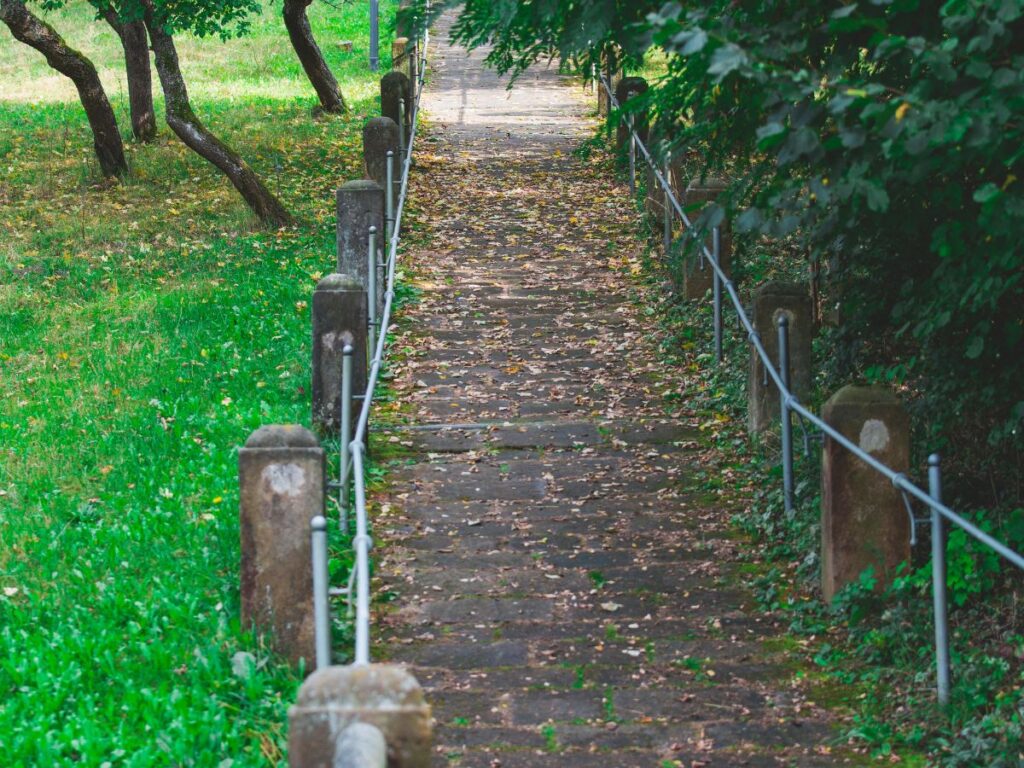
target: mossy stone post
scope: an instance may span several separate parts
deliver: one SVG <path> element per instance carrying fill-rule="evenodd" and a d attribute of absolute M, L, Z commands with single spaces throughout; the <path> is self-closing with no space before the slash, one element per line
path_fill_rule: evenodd
<path fill-rule="evenodd" d="M 395 34 L 398 40 L 405 40 L 404 55 L 410 81 L 416 84 L 418 73 L 418 49 L 417 42 L 412 35 L 413 31 L 407 19 L 407 11 L 411 6 L 411 0 L 400 0 L 396 20 Z M 398 59 L 396 57 L 394 69 L 399 69 Z"/>
<path fill-rule="evenodd" d="M 363 142 L 364 164 L 366 177 L 379 185 L 383 189 L 387 181 L 387 151 L 393 151 L 395 160 L 395 174 L 400 166 L 399 153 L 399 128 L 397 123 L 389 117 L 379 117 L 368 120 L 365 124 L 363 130 Z"/>
<path fill-rule="evenodd" d="M 826 435 L 823 450 L 822 483 L 822 592 L 828 602 L 846 585 L 858 581 L 864 569 L 872 568 L 878 591 L 891 584 L 898 566 L 910 558 L 910 537 L 909 518 L 901 494 L 888 479 Z M 861 449 L 899 473 L 907 473 L 909 466 L 910 440 L 909 418 L 900 400 L 886 388 L 851 386 L 841 388 L 823 407 L 822 417 L 825 422 Z"/>
<path fill-rule="evenodd" d="M 315 435 L 305 428 L 295 425 L 272 425 L 256 429 L 239 452 L 241 555 L 241 619 L 243 627 L 271 631 L 274 649 L 295 664 L 304 658 L 307 668 L 313 667 L 315 659 L 311 553 L 311 519 L 324 513 L 324 453 Z"/>
<path fill-rule="evenodd" d="M 409 41 L 407 37 L 397 37 L 392 44 L 392 67 L 393 71 L 402 71 L 407 69 L 408 63 L 407 59 L 408 53 Z"/>
<path fill-rule="evenodd" d="M 622 78 L 616 86 L 615 93 L 616 99 L 621 108 L 632 98 L 644 94 L 648 89 L 648 83 L 643 77 L 631 76 Z M 637 112 L 628 112 L 629 116 L 632 118 L 635 129 L 641 140 L 646 144 L 647 136 L 647 110 Z M 627 144 L 629 137 L 629 130 L 624 120 L 619 122 L 616 135 L 616 148 L 621 151 Z"/>
<path fill-rule="evenodd" d="M 814 328 L 810 297 L 804 284 L 778 281 L 771 281 L 760 286 L 753 295 L 752 322 L 773 365 L 778 369 L 779 351 L 778 321 L 781 316 L 787 317 L 788 325 L 790 390 L 804 403 L 810 394 L 812 379 L 811 353 Z M 751 347 L 751 359 L 748 384 L 748 432 L 753 435 L 778 427 L 781 411 L 781 398 L 775 383 L 767 373 L 759 355 Z"/>
<path fill-rule="evenodd" d="M 687 299 L 700 299 L 713 289 L 714 271 L 699 249 L 694 249 L 688 255 L 682 267 L 683 287 L 683 296 Z M 707 205 L 712 204 L 727 187 L 726 181 L 718 179 L 710 179 L 703 181 L 696 179 L 689 181 L 682 201 L 684 208 L 691 220 L 695 220 Z M 729 224 L 727 220 L 720 225 L 720 247 L 718 261 L 726 276 L 731 276 L 732 240 Z M 704 245 L 712 251 L 712 238 L 709 233 Z"/>
<path fill-rule="evenodd" d="M 404 140 L 408 141 L 411 131 L 412 107 L 412 89 L 409 78 L 402 72 L 393 71 L 382 77 L 380 83 L 381 112 L 383 117 L 389 118 L 397 125 L 400 120 L 404 120 Z M 400 169 L 401 157 L 396 150 L 396 169 Z M 400 114 L 400 102 L 403 98 L 405 103 L 404 114 Z"/>
<path fill-rule="evenodd" d="M 644 160 L 644 165 L 646 176 L 646 195 L 644 203 L 645 212 L 651 219 L 658 220 L 663 216 L 664 208 L 664 194 L 653 168 Z M 665 143 L 665 137 L 662 131 L 656 128 L 651 128 L 648 132 L 649 141 L 647 146 L 656 160 L 658 148 Z M 658 169 L 663 171 L 663 163 Z"/>
<path fill-rule="evenodd" d="M 601 70 L 612 92 L 616 91 L 618 83 L 622 76 L 622 72 L 617 51 L 613 48 L 606 48 L 605 52 L 601 54 Z M 598 112 L 600 116 L 605 117 L 610 113 L 610 100 L 607 92 L 603 85 L 598 83 Z"/>
<path fill-rule="evenodd" d="M 385 212 L 384 191 L 381 185 L 373 181 L 361 180 L 346 182 L 337 192 L 337 272 L 356 279 L 365 291 L 369 287 L 369 227 L 377 227 L 377 243 L 379 248 L 383 248 L 383 239 Z M 384 295 L 381 286 L 380 295 Z"/>
<path fill-rule="evenodd" d="M 407 11 L 412 5 L 411 0 L 399 0 L 395 23 L 395 33 L 397 38 L 410 38 L 411 29 L 408 23 Z"/>
<path fill-rule="evenodd" d="M 347 275 L 335 273 L 323 278 L 317 285 L 313 295 L 312 312 L 313 351 L 312 356 L 312 409 L 313 423 L 322 430 L 336 431 L 340 426 L 340 405 L 343 350 L 348 345 L 353 346 L 353 375 L 352 392 L 364 393 L 367 383 L 367 339 L 368 317 L 367 294 L 357 279 Z"/>
<path fill-rule="evenodd" d="M 638 153 L 638 163 L 642 163 L 646 177 L 646 195 L 644 207 L 646 212 L 650 217 L 660 220 L 663 216 L 665 200 L 663 190 L 653 170 L 643 157 Z M 683 201 L 685 186 L 681 180 L 684 179 L 687 157 L 680 153 L 670 156 L 668 183 L 679 201 Z M 645 126 L 643 137 L 650 151 L 656 156 L 660 149 L 667 141 L 668 137 L 657 128 Z M 664 162 L 660 161 L 659 169 L 664 175 Z"/>
<path fill-rule="evenodd" d="M 375 664 L 358 666 L 334 666 L 319 670 L 309 677 L 300 688 L 296 703 L 289 710 L 288 754 L 290 768 L 334 768 L 337 746 L 346 742 L 353 726 L 372 726 L 380 731 L 387 746 L 387 764 L 389 768 L 430 768 L 432 746 L 432 714 L 418 682 L 403 666 Z"/>

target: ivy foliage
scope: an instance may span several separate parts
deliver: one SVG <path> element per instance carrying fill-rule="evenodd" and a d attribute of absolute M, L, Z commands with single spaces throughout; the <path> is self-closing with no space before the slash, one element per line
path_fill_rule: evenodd
<path fill-rule="evenodd" d="M 558 57 L 584 74 L 613 45 L 629 65 L 656 49 L 666 53 L 666 70 L 629 109 L 648 109 L 675 153 L 688 154 L 697 173 L 728 173 L 732 183 L 727 195 L 702 218 L 705 226 L 726 216 L 750 236 L 786 237 L 789 247 L 818 267 L 836 323 L 831 367 L 836 383 L 858 378 L 889 380 L 908 387 L 931 428 L 929 450 L 974 442 L 970 461 L 993 454 L 992 445 L 1020 452 L 1024 419 L 1024 267 L 1020 234 L 1024 229 L 1024 45 L 1024 4 L 1017 0 L 874 0 L 845 4 L 782 0 L 713 0 L 661 3 L 567 0 L 520 3 L 509 0 L 467 0 L 453 31 L 466 44 L 491 44 L 490 62 L 516 74 L 535 61 Z"/>

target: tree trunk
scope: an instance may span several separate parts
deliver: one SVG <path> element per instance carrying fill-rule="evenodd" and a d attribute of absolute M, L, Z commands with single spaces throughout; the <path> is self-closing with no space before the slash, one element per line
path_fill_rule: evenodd
<path fill-rule="evenodd" d="M 284 207 L 264 185 L 259 178 L 235 152 L 205 127 L 192 110 L 172 35 L 154 18 L 152 2 L 145 0 L 145 24 L 153 47 L 157 71 L 165 99 L 167 123 L 174 133 L 191 149 L 222 171 L 229 179 L 258 218 L 265 223 L 277 227 L 285 226 L 292 223 L 292 219 Z"/>
<path fill-rule="evenodd" d="M 147 34 L 144 22 L 140 21 L 122 23 L 113 9 L 107 9 L 102 13 L 105 19 L 119 37 L 124 51 L 133 134 L 139 141 L 150 142 L 155 138 L 157 129 L 153 99 L 152 77 Z"/>
<path fill-rule="evenodd" d="M 90 60 L 69 46 L 53 28 L 30 12 L 22 0 L 0 0 L 0 18 L 9 28 L 15 38 L 43 54 L 50 66 L 72 80 L 76 87 L 93 133 L 95 151 L 103 173 L 108 177 L 124 175 L 128 169 L 121 138 L 114 113 L 100 81 L 96 69 Z"/>
<path fill-rule="evenodd" d="M 322 53 L 313 36 L 306 12 L 312 0 L 283 0 L 283 17 L 291 42 L 309 80 L 315 89 L 323 109 L 328 112 L 337 113 L 347 112 L 348 109 L 336 80 L 323 57 Z"/>

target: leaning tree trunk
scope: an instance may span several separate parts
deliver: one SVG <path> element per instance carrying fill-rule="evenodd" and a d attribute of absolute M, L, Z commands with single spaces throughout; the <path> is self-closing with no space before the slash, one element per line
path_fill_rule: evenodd
<path fill-rule="evenodd" d="M 283 17 L 291 42 L 308 78 L 316 91 L 322 107 L 326 112 L 343 113 L 348 109 L 336 80 L 328 66 L 313 36 L 305 9 L 311 4 L 312 0 L 283 0 Z"/>
<path fill-rule="evenodd" d="M 147 35 L 145 24 L 141 21 L 121 22 L 116 12 L 111 9 L 103 11 L 104 18 L 119 37 L 124 51 L 129 97 L 131 121 L 134 135 L 139 141 L 150 142 L 155 138 L 157 130 L 153 97 L 152 78 Z"/>
<path fill-rule="evenodd" d="M 172 35 L 155 19 L 151 2 L 146 0 L 145 24 L 153 47 L 157 71 L 165 98 L 166 120 L 173 132 L 191 149 L 222 171 L 229 179 L 258 218 L 267 224 L 278 227 L 292 223 L 292 219 L 284 207 L 264 185 L 259 178 L 238 155 L 205 127 L 192 110 Z"/>
<path fill-rule="evenodd" d="M 72 80 L 77 89 L 93 134 L 95 151 L 103 173 L 107 176 L 120 176 L 128 171 L 122 140 L 113 110 L 102 86 L 95 67 L 89 59 L 69 46 L 55 30 L 28 10 L 23 0 L 0 0 L 0 18 L 9 28 L 15 38 L 43 54 L 50 66 Z"/>

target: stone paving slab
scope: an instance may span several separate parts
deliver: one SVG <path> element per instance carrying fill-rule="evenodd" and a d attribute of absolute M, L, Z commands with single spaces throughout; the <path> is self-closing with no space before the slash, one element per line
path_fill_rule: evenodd
<path fill-rule="evenodd" d="M 618 270 L 622 255 L 638 249 L 630 201 L 600 167 L 572 154 L 591 128 L 580 102 L 553 67 L 529 73 L 511 90 L 481 63 L 482 55 L 444 44 L 451 18 L 439 23 L 433 73 L 425 100 L 428 127 L 412 192 L 423 212 L 425 246 L 408 257 L 422 295 L 403 315 L 397 349 L 413 350 L 395 363 L 394 378 L 407 423 L 373 435 L 404 452 L 388 471 L 389 488 L 375 522 L 381 587 L 397 595 L 375 619 L 375 656 L 409 664 L 427 691 L 437 723 L 434 765 L 456 768 L 631 768 L 837 765 L 848 760 L 833 743 L 835 717 L 814 703 L 795 661 L 784 653 L 779 620 L 756 611 L 730 515 L 697 480 L 707 437 L 689 418 L 668 416 L 662 394 L 674 387 L 649 343 L 650 321 L 633 299 L 630 278 Z"/>

